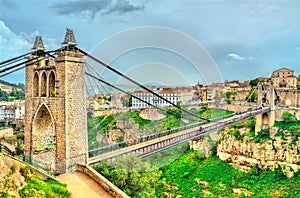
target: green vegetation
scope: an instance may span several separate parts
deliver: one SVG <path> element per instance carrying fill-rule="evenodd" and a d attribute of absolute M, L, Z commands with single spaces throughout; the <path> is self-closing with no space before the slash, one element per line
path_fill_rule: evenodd
<path fill-rule="evenodd" d="M 25 85 L 23 83 L 15 84 L 7 82 L 3 80 L 0 80 L 0 84 L 1 84 L 13 87 L 11 93 L 8 93 L 0 89 L 0 101 L 6 101 L 21 100 L 25 99 L 25 94 L 24 89 L 25 91 Z"/>
<path fill-rule="evenodd" d="M 296 197 L 300 195 L 300 176 L 299 172 L 292 178 L 286 178 L 280 169 L 276 169 L 274 172 L 261 170 L 254 168 L 248 173 L 243 172 L 221 160 L 215 155 L 204 160 L 200 160 L 196 151 L 188 151 L 179 158 L 161 169 L 163 173 L 160 179 L 161 184 L 156 191 L 157 197 L 165 197 L 173 195 L 175 196 L 180 195 L 183 197 L 244 197 L 252 195 L 251 197 Z M 234 193 L 235 192 L 240 192 L 240 194 Z"/>
<path fill-rule="evenodd" d="M 260 80 L 261 79 L 258 78 L 251 80 L 249 84 L 253 87 L 256 87 L 258 84 Z"/>
<path fill-rule="evenodd" d="M 268 140 L 272 140 L 272 138 L 270 136 L 270 132 L 268 128 L 267 129 L 263 129 L 260 131 L 258 133 L 255 137 L 250 140 L 254 142 L 257 143 L 262 143 Z"/>
<path fill-rule="evenodd" d="M 8 93 L 0 89 L 0 101 L 8 101 L 19 100 L 23 100 L 25 99 L 25 95 L 24 90 L 17 90 L 15 87 L 14 89 L 13 87 L 12 92 Z"/>
<path fill-rule="evenodd" d="M 287 122 L 291 122 L 296 120 L 296 119 L 295 115 L 287 111 L 282 113 L 282 117 L 283 121 Z"/>
<path fill-rule="evenodd" d="M 258 96 L 258 92 L 253 86 L 250 91 L 248 96 L 246 98 L 247 101 L 250 102 L 257 102 Z"/>
<path fill-rule="evenodd" d="M 11 164 L 9 172 L 4 172 L 8 170 L 4 168 L 3 169 L 5 176 L 1 178 L 0 189 L 0 197 L 14 197 L 16 196 L 11 196 L 11 192 L 18 197 L 47 198 L 68 197 L 72 196 L 68 190 L 67 191 L 66 185 L 53 180 L 49 179 L 44 180 L 34 174 L 32 170 L 29 166 L 21 167 L 15 164 Z"/>
<path fill-rule="evenodd" d="M 296 142 L 300 136 L 300 120 L 295 120 L 293 114 L 290 114 L 293 116 L 288 115 L 287 117 L 289 117 L 288 120 L 289 120 L 291 116 L 293 121 L 275 121 L 275 125 L 274 126 L 278 128 L 278 132 L 274 135 L 278 136 L 281 136 L 283 140 L 284 138 L 285 140 L 285 136 L 292 136 L 293 138 L 291 145 L 292 144 L 296 144 Z M 283 115 L 285 113 L 284 111 Z"/>
<path fill-rule="evenodd" d="M 158 170 L 151 170 L 150 164 L 138 158 L 133 155 L 121 158 L 116 161 L 108 165 L 101 162 L 93 166 L 94 169 L 103 175 L 124 191 L 127 194 L 131 197 L 147 198 L 148 197 L 155 197 L 155 190 L 159 183 L 157 182 L 160 177 L 162 172 Z"/>
<path fill-rule="evenodd" d="M 99 99 L 103 99 L 105 101 L 111 101 L 112 97 L 111 96 L 105 97 L 107 96 L 101 96 L 97 98 Z"/>
<path fill-rule="evenodd" d="M 203 158 L 202 152 L 187 150 L 188 144 L 182 144 L 149 156 L 144 159 L 136 159 L 132 156 L 127 159 L 121 159 L 116 163 L 107 165 L 103 164 L 98 164 L 95 168 L 132 197 L 175 197 L 179 196 L 184 197 L 249 197 L 300 197 L 300 173 L 295 173 L 294 177 L 288 178 L 283 174 L 280 168 L 270 171 L 260 170 L 256 167 L 252 168 L 250 172 L 246 173 L 230 165 L 226 162 L 220 160 L 216 155 L 216 144 L 211 150 L 212 156 L 206 159 Z M 263 129 L 255 135 L 254 131 L 255 127 L 255 119 L 251 118 L 246 121 L 230 125 L 228 133 L 239 140 L 246 136 L 250 136 L 253 142 L 261 143 L 267 140 L 271 140 L 269 129 Z M 284 135 L 283 130 L 288 130 L 298 137 L 300 129 L 300 121 L 293 121 L 287 122 L 283 121 L 274 123 L 279 129 L 277 135 Z M 198 113 L 202 116 L 208 118 L 220 116 L 230 112 L 209 109 L 205 110 L 190 109 L 194 113 Z M 241 133 L 240 129 L 245 127 L 250 128 L 248 132 Z M 148 183 L 152 183 L 151 188 L 144 183 L 149 179 Z M 160 122 L 156 120 L 156 125 Z M 166 120 L 171 118 L 167 116 Z"/>
<path fill-rule="evenodd" d="M 289 131 L 292 127 L 295 127 L 300 126 L 300 120 L 296 120 L 292 122 L 276 121 L 275 122 L 274 126 L 280 128 L 278 129 L 287 130 Z"/>
<path fill-rule="evenodd" d="M 231 99 L 234 100 L 235 100 L 235 96 L 237 95 L 237 92 L 226 92 L 225 95 L 227 103 L 227 104 L 231 104 Z"/>
<path fill-rule="evenodd" d="M 211 119 L 227 115 L 234 113 L 231 111 L 220 109 L 206 109 L 208 110 L 200 111 L 200 117 L 203 117 L 207 119 Z"/>
<path fill-rule="evenodd" d="M 165 154 L 157 154 L 147 159 L 139 159 L 133 156 L 122 158 L 112 164 L 108 164 L 100 163 L 94 166 L 95 169 L 114 183 L 132 197 L 175 197 L 179 195 L 183 197 L 244 197 L 248 196 L 255 197 L 296 197 L 300 195 L 300 175 L 298 171 L 292 178 L 286 178 L 279 168 L 274 171 L 264 171 L 257 168 L 252 168 L 250 172 L 246 173 L 236 168 L 221 160 L 216 156 L 212 156 L 206 159 L 201 158 L 199 152 L 188 150 L 176 159 L 172 159 L 168 163 L 161 167 L 160 160 L 164 160 Z M 158 165 L 161 169 L 151 169 L 150 160 L 153 168 Z"/>
<path fill-rule="evenodd" d="M 63 184 L 58 182 L 51 179 L 41 180 L 39 177 L 36 176 L 26 179 L 26 182 L 29 184 L 19 191 L 20 196 L 23 197 L 43 198 L 50 198 L 65 197 L 69 197 L 71 196 L 70 192 L 66 189 L 66 184 Z"/>
<path fill-rule="evenodd" d="M 113 115 L 109 115 L 107 116 L 89 117 L 87 121 L 88 133 L 88 143 L 89 149 L 91 149 L 99 147 L 101 144 L 96 140 L 97 136 L 97 134 L 101 134 L 105 133 L 109 126 L 115 126 L 116 121 Z"/>
<path fill-rule="evenodd" d="M 87 122 L 88 126 L 88 139 L 89 149 L 96 148 L 107 144 L 104 137 L 101 143 L 97 141 L 97 135 L 101 134 L 105 137 L 106 132 L 109 128 L 113 129 L 117 129 L 116 124 L 117 121 L 124 121 L 125 128 L 130 126 L 131 119 L 134 124 L 138 124 L 140 132 L 144 134 L 151 134 L 153 133 L 171 129 L 175 127 L 186 125 L 181 118 L 193 119 L 194 122 L 200 120 L 195 120 L 195 118 L 190 115 L 183 115 L 182 111 L 176 108 L 168 108 L 167 112 L 163 112 L 166 117 L 162 119 L 153 121 L 148 120 L 144 119 L 139 116 L 140 112 L 138 111 L 133 111 L 118 113 L 106 116 L 89 117 Z M 187 109 L 191 112 L 207 119 L 210 119 L 230 114 L 233 112 L 229 111 L 220 109 L 197 109 L 193 108 L 191 109 Z"/>
<path fill-rule="evenodd" d="M 245 121 L 235 123 L 228 127 L 229 130 L 228 133 L 229 134 L 232 136 L 233 136 L 238 140 L 240 140 L 247 136 L 253 137 L 252 138 L 252 140 L 256 142 L 259 139 L 261 139 L 260 132 L 256 137 L 255 134 L 255 118 L 251 118 Z M 246 132 L 242 134 L 238 130 L 242 128 L 248 128 L 250 129 L 249 132 Z"/>

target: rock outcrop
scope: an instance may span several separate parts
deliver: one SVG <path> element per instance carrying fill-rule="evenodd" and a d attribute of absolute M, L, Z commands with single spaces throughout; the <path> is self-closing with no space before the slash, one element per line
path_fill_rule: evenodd
<path fill-rule="evenodd" d="M 217 155 L 221 158 L 219 159 L 225 160 L 234 165 L 238 167 L 246 169 L 250 167 L 257 167 L 261 169 L 269 170 L 273 170 L 278 167 L 281 167 L 283 171 L 288 177 L 292 177 L 294 173 L 298 171 L 300 167 L 300 137 L 288 136 L 288 132 L 284 132 L 282 136 L 276 136 L 277 128 L 271 128 L 270 131 L 270 137 L 266 140 L 256 141 L 260 139 L 249 136 L 243 137 L 239 140 L 233 135 L 225 131 L 221 140 L 217 147 Z"/>
<path fill-rule="evenodd" d="M 6 157 L 2 154 L 0 154 L 0 197 L 4 196 L 15 197 L 20 197 L 18 191 L 22 188 L 27 184 L 25 181 L 25 177 L 20 173 L 21 171 L 24 175 L 24 166 L 23 166 L 18 163 L 16 163 L 12 160 Z"/>

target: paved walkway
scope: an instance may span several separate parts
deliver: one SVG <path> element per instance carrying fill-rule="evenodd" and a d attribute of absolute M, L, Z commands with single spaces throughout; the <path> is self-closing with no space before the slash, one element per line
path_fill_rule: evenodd
<path fill-rule="evenodd" d="M 113 197 L 102 188 L 93 180 L 83 173 L 77 171 L 66 174 L 60 175 L 57 178 L 60 182 L 68 184 L 67 185 L 68 190 L 71 192 L 71 197 L 74 198 L 95 198 L 99 197 L 104 198 L 111 198 Z"/>

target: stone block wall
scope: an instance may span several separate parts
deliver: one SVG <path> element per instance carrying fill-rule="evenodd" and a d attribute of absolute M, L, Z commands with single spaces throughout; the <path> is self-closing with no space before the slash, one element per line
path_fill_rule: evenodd
<path fill-rule="evenodd" d="M 65 136 L 65 150 L 61 150 L 57 153 L 64 155 L 65 167 L 65 172 L 70 167 L 74 166 L 75 163 L 86 163 L 88 150 L 87 145 L 87 127 L 86 122 L 87 118 L 86 107 L 86 96 L 85 77 L 83 54 L 78 52 L 68 51 L 63 51 L 58 54 L 57 63 L 57 71 L 59 83 L 59 95 L 64 96 L 65 104 L 64 108 L 65 112 L 64 114 L 65 120 L 64 124 L 65 130 L 57 132 Z"/>

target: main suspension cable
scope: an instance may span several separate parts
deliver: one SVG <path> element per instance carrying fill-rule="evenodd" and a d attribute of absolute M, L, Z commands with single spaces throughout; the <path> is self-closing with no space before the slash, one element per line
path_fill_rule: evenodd
<path fill-rule="evenodd" d="M 17 59 L 19 59 L 28 55 L 32 53 L 33 52 L 28 52 L 28 53 L 15 57 L 5 61 L 1 62 L 0 61 L 0 65 L 2 65 L 9 62 L 13 61 Z"/>

